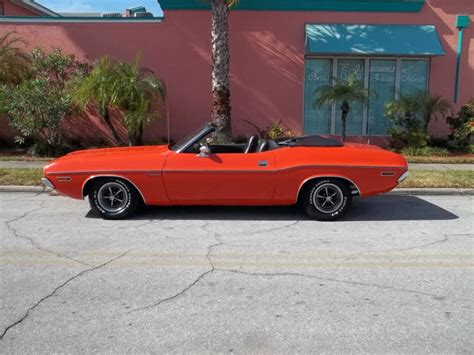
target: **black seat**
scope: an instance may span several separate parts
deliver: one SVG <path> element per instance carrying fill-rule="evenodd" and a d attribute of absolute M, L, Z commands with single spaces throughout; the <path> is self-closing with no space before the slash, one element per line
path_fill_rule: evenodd
<path fill-rule="evenodd" d="M 270 146 L 268 140 L 263 140 L 259 145 L 257 151 L 259 153 L 264 152 L 269 150 Z"/>
<path fill-rule="evenodd" d="M 258 145 L 258 135 L 252 135 L 249 139 L 247 143 L 247 145 L 244 151 L 245 154 L 254 153 L 256 152 Z"/>

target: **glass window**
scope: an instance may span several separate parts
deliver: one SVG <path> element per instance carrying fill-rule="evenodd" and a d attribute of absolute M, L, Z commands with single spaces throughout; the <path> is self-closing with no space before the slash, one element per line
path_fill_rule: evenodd
<path fill-rule="evenodd" d="M 396 60 L 370 60 L 369 79 L 369 91 L 374 94 L 369 98 L 368 113 L 368 124 L 367 135 L 386 135 L 390 124 L 389 119 L 384 115 L 385 107 L 385 102 L 395 99 L 396 77 Z"/>
<path fill-rule="evenodd" d="M 424 60 L 402 60 L 401 63 L 400 91 L 400 95 L 408 95 L 421 90 L 422 91 L 426 90 L 428 86 L 428 61 Z"/>
<path fill-rule="evenodd" d="M 339 59 L 337 63 L 337 77 L 342 80 L 348 80 L 352 77 L 356 78 L 360 82 L 361 86 L 364 86 L 365 65 L 365 59 Z M 347 119 L 347 124 L 346 131 L 347 135 L 362 135 L 362 130 L 364 111 L 364 104 L 358 103 L 350 103 L 350 110 Z M 335 124 L 336 130 L 336 134 L 341 134 L 341 128 L 340 109 L 341 103 L 336 104 L 336 120 Z"/>
<path fill-rule="evenodd" d="M 358 80 L 361 85 L 365 85 L 365 76 L 366 62 L 368 65 L 368 88 L 374 95 L 369 98 L 368 106 L 358 103 L 352 103 L 347 122 L 347 135 L 387 135 L 390 124 L 390 120 L 384 115 L 386 102 L 395 99 L 397 89 L 401 95 L 407 95 L 428 89 L 429 69 L 429 60 L 417 59 L 403 59 L 399 58 L 387 59 L 352 58 L 321 58 L 319 59 L 306 59 L 305 64 L 304 120 L 304 134 L 331 134 L 331 127 L 335 127 L 335 134 L 341 134 L 340 103 L 328 108 L 314 108 L 314 94 L 318 88 L 328 85 L 332 82 L 333 66 L 337 67 L 337 77 L 342 80 L 347 80 L 352 76 Z M 400 68 L 400 72 L 396 71 Z"/>
<path fill-rule="evenodd" d="M 314 107 L 314 102 L 315 92 L 320 88 L 331 84 L 332 78 L 332 59 L 307 59 L 305 62 L 305 77 L 304 100 L 304 130 L 305 134 L 329 134 L 331 126 L 331 107 L 326 107 L 318 108 Z"/>

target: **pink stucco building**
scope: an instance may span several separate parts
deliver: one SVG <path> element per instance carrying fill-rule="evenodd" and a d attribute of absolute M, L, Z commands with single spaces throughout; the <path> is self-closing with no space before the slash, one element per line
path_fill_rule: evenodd
<path fill-rule="evenodd" d="M 242 0 L 232 13 L 230 22 L 233 123 L 235 135 L 246 134 L 253 130 L 244 120 L 250 120 L 263 127 L 280 120 L 297 133 L 338 134 L 340 126 L 336 108 L 317 108 L 311 103 L 314 91 L 336 77 L 343 78 L 353 74 L 366 87 L 377 94 L 366 106 L 355 106 L 351 113 L 348 131 L 353 140 L 383 142 L 389 122 L 383 114 L 383 104 L 388 100 L 415 90 L 427 89 L 450 100 L 456 109 L 474 95 L 474 25 L 469 24 L 474 18 L 474 0 L 338 0 L 328 1 L 278 0 L 272 1 Z M 131 61 L 139 50 L 143 52 L 143 63 L 166 81 L 169 93 L 165 116 L 169 117 L 170 135 L 174 138 L 181 136 L 209 119 L 211 108 L 210 78 L 211 74 L 210 35 L 211 15 L 201 0 L 160 0 L 165 15 L 163 19 L 151 19 L 136 21 L 111 21 L 74 19 L 35 13 L 21 1 L 0 0 L 0 6 L 5 16 L 0 17 L 0 32 L 14 30 L 27 41 L 29 46 L 60 47 L 84 60 L 93 60 L 105 54 Z M 432 135 L 444 136 L 448 131 L 445 123 L 441 119 L 430 126 Z M 149 141 L 166 135 L 166 125 L 155 125 L 148 135 Z M 458 44 L 461 30 L 464 39 Z M 86 130 L 91 137 L 95 130 Z M 460 77 L 456 81 L 456 66 Z"/>

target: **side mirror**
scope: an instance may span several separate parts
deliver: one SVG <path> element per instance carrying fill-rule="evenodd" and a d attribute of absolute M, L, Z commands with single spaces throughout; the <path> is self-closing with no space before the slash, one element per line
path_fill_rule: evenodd
<path fill-rule="evenodd" d="M 200 153 L 196 156 L 198 157 L 203 158 L 208 158 L 210 153 L 210 150 L 208 146 L 206 145 L 202 145 L 199 149 Z"/>

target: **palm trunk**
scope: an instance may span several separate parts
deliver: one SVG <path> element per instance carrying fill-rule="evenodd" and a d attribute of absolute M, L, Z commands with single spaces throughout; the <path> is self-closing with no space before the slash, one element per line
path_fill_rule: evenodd
<path fill-rule="evenodd" d="M 345 142 L 346 136 L 347 117 L 350 110 L 349 104 L 347 102 L 343 102 L 341 106 L 341 134 L 342 142 Z"/>
<path fill-rule="evenodd" d="M 143 146 L 143 135 L 144 129 L 143 124 L 140 124 L 140 125 L 137 131 L 133 133 L 129 133 L 129 139 L 128 137 L 129 142 L 129 146 Z"/>
<path fill-rule="evenodd" d="M 112 122 L 112 120 L 110 116 L 110 112 L 107 106 L 103 110 L 103 118 L 106 124 L 110 130 L 113 136 L 115 145 L 118 145 L 121 140 Z"/>
<path fill-rule="evenodd" d="M 429 125 L 431 118 L 431 114 L 427 114 L 426 116 L 425 114 L 424 121 L 424 133 L 427 134 Z"/>
<path fill-rule="evenodd" d="M 212 41 L 212 83 L 213 103 L 212 120 L 218 126 L 215 136 L 218 141 L 227 142 L 232 141 L 231 114 L 229 77 L 230 63 L 228 21 L 230 10 L 226 0 L 212 0 L 212 27 L 211 31 Z"/>

